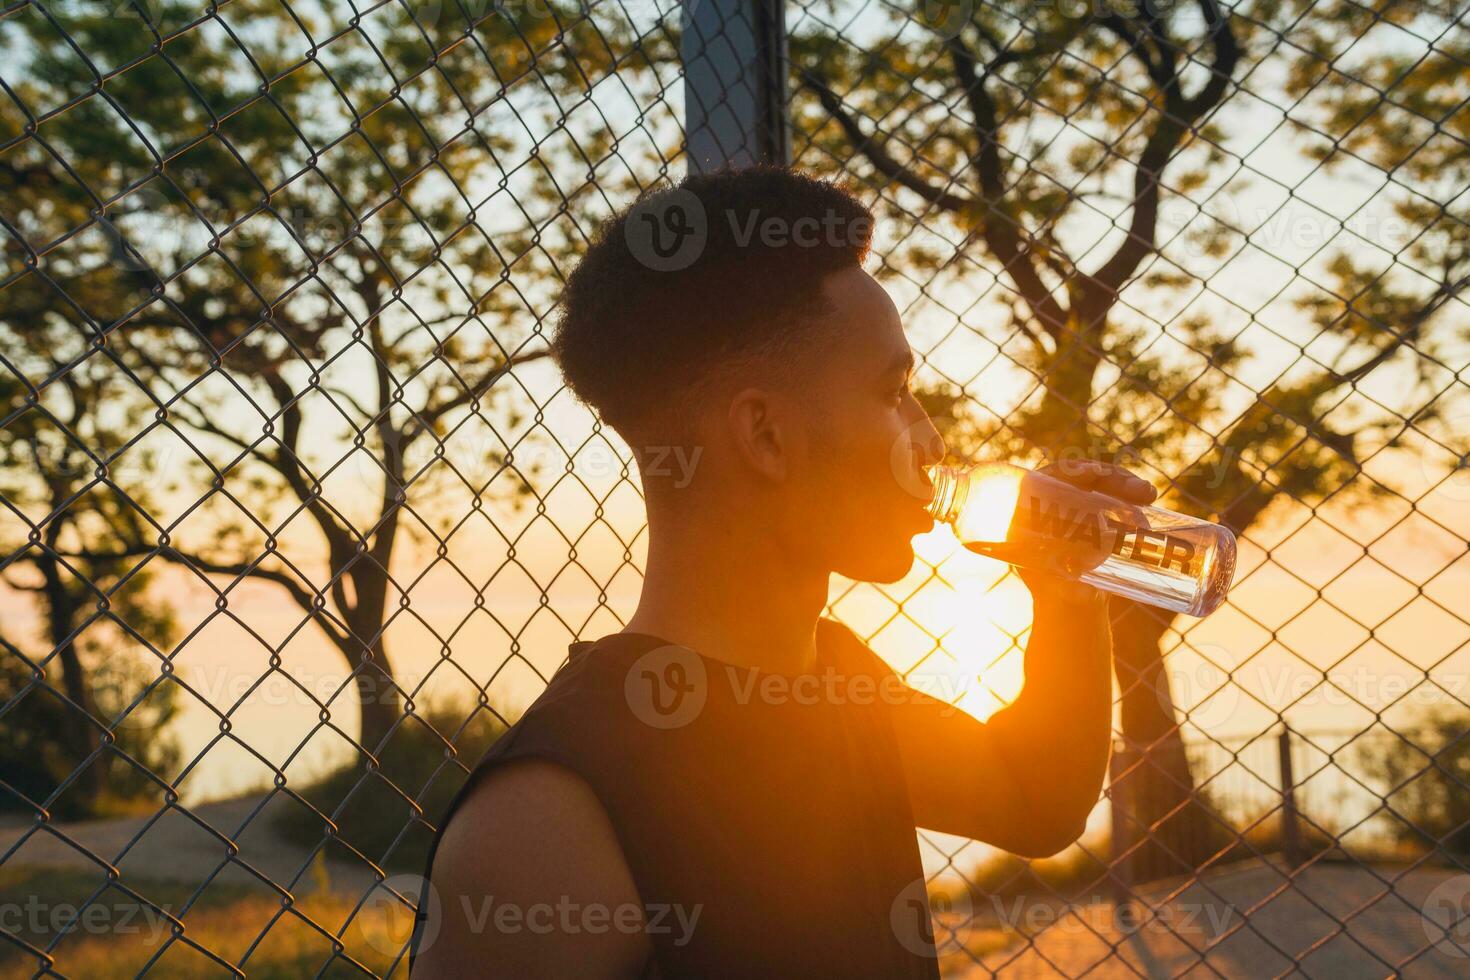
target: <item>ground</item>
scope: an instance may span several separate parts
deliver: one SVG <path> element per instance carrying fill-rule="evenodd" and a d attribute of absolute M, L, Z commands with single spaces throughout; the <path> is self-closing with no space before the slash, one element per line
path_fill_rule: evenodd
<path fill-rule="evenodd" d="M 1292 873 L 1277 863 L 1251 862 L 1210 873 L 1199 881 L 1140 887 L 1142 918 L 1132 929 L 1108 898 L 1068 905 L 1055 899 L 980 898 L 960 935 L 962 950 L 939 928 L 946 978 L 1121 977 L 1271 977 L 1291 973 L 1294 957 L 1301 975 L 1328 980 L 1386 977 L 1429 978 L 1470 976 L 1470 944 L 1460 956 L 1422 912 L 1449 894 L 1458 906 L 1470 895 L 1469 878 L 1451 869 L 1322 863 Z M 358 864 L 311 861 L 311 852 L 274 834 L 268 812 L 255 813 L 260 796 L 196 806 L 193 816 L 236 838 L 242 862 L 292 890 L 301 919 L 270 927 L 271 939 L 256 951 L 245 948 L 281 911 L 280 896 L 243 868 L 230 866 L 196 899 L 193 891 L 226 857 L 223 843 L 183 813 L 169 812 L 150 826 L 145 818 L 76 823 L 60 828 L 76 843 L 116 863 L 124 882 L 173 912 L 191 902 L 185 934 L 257 975 L 292 976 L 329 958 L 331 941 L 305 919 L 342 938 L 356 961 L 376 967 L 394 959 L 404 923 L 373 920 L 364 935 L 358 899 L 373 887 L 372 874 Z M 44 830 L 19 843 L 31 824 L 15 819 L 0 825 L 0 910 L 34 892 L 83 904 L 103 882 L 101 867 L 81 851 Z M 167 925 L 144 917 L 136 921 L 154 928 L 126 933 L 66 936 L 55 948 L 58 972 L 74 976 L 131 976 L 168 937 Z M 193 959 L 149 974 L 200 976 L 215 972 L 183 943 L 173 942 L 168 956 Z M 21 967 L 15 948 L 0 948 L 0 978 Z M 98 903 L 117 911 L 122 895 Z"/>
<path fill-rule="evenodd" d="M 1302 976 L 1336 979 L 1399 977 L 1470 977 L 1470 945 L 1457 951 L 1422 913 L 1437 886 L 1463 897 L 1463 874 L 1450 870 L 1321 863 L 1292 873 L 1278 865 L 1253 862 L 1204 876 L 1197 882 L 1140 889 L 1155 916 L 1130 931 L 1109 900 L 1076 905 L 1070 911 L 1060 903 L 984 902 L 976 910 L 976 920 L 992 927 L 973 932 L 967 945 L 981 952 L 978 966 L 963 954 L 946 956 L 945 976 L 975 978 L 997 975 L 1009 978 L 1056 977 L 1272 977 L 1293 973 L 1293 957 Z M 998 930 L 1002 922 L 1017 923 L 1019 930 Z"/>

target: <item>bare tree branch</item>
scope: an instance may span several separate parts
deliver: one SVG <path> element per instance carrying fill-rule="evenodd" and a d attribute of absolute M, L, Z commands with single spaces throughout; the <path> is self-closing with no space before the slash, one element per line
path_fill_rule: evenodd
<path fill-rule="evenodd" d="M 834 118 L 856 148 L 885 176 L 919 195 L 931 204 L 951 212 L 964 212 L 970 209 L 972 202 L 967 198 L 933 186 L 910 171 L 889 154 L 876 138 L 867 136 L 843 104 L 841 98 L 811 69 L 802 69 L 801 75 L 802 82 L 815 93 L 826 111 Z"/>
<path fill-rule="evenodd" d="M 1160 87 L 1163 100 L 1158 120 L 1135 167 L 1132 216 L 1126 237 L 1114 254 L 1091 278 L 1109 295 L 1115 295 L 1147 255 L 1154 251 L 1162 175 L 1185 136 L 1198 120 L 1219 104 L 1228 86 L 1240 53 L 1228 17 L 1222 16 L 1214 0 L 1198 0 L 1206 21 L 1211 27 L 1211 41 L 1214 53 L 1210 80 L 1196 96 L 1185 99 L 1178 89 L 1178 79 L 1173 66 L 1174 51 L 1161 25 L 1151 19 L 1151 34 L 1165 56 L 1162 63 L 1168 82 Z"/>
<path fill-rule="evenodd" d="M 1161 88 L 1167 86 L 1171 80 L 1167 70 L 1150 52 L 1145 38 L 1135 30 L 1126 19 L 1116 14 L 1111 14 L 1099 19 L 1098 23 L 1129 45 L 1131 51 L 1143 65 L 1148 76 Z"/>
<path fill-rule="evenodd" d="M 458 394 L 431 408 L 414 413 L 413 419 L 419 426 L 410 432 L 406 426 L 402 437 L 404 444 L 418 437 L 422 432 L 432 428 L 446 414 L 479 398 L 515 368 L 546 358 L 551 354 L 546 348 L 513 356 L 507 361 L 487 371 L 481 379 Z"/>
<path fill-rule="evenodd" d="M 355 534 L 338 521 L 319 493 L 314 492 L 307 482 L 298 454 L 302 423 L 299 399 L 310 391 L 309 387 L 298 395 L 280 375 L 279 370 L 265 371 L 262 377 L 280 406 L 282 450 L 278 452 L 275 467 L 319 526 L 328 544 L 330 567 L 344 570 L 350 568 L 350 563 L 356 553 Z M 350 615 L 352 608 L 340 575 L 334 578 L 332 585 L 333 600 L 344 615 Z"/>
<path fill-rule="evenodd" d="M 121 560 L 125 558 L 157 555 L 167 560 L 205 573 L 234 576 L 237 580 L 246 577 L 257 578 L 275 583 L 283 587 L 302 610 L 312 615 L 332 643 L 342 650 L 347 650 L 351 644 L 350 638 L 337 630 L 323 608 L 319 607 L 316 595 L 305 588 L 292 576 L 285 572 L 261 567 L 258 562 L 217 562 L 170 546 L 144 545 L 139 543 L 117 551 L 104 552 L 89 550 L 55 552 L 61 557 L 98 563 Z"/>
<path fill-rule="evenodd" d="M 957 35 L 947 40 L 946 45 L 965 93 L 979 145 L 975 158 L 986 213 L 981 224 L 987 245 L 1011 277 L 1023 299 L 1043 328 L 1055 341 L 1067 329 L 1068 315 L 1040 277 L 1033 261 L 1029 241 L 1023 242 L 1024 228 L 1004 207 L 1004 168 L 1000 157 L 995 106 L 985 89 L 985 78 L 978 73 L 975 56 Z"/>
<path fill-rule="evenodd" d="M 1333 372 L 1332 377 L 1336 383 L 1355 382 L 1359 381 L 1385 362 L 1404 346 L 1415 342 L 1421 334 L 1424 324 L 1447 303 L 1470 285 L 1470 273 L 1453 282 L 1444 282 L 1439 287 L 1410 319 L 1404 329 L 1396 334 L 1388 344 L 1356 367 L 1344 372 Z"/>

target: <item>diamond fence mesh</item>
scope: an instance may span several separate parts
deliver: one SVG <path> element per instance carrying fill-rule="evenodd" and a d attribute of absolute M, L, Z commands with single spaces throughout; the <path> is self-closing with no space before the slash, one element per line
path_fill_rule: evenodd
<path fill-rule="evenodd" d="M 616 631 L 636 599 L 644 542 L 641 498 L 628 449 L 563 391 L 545 349 L 560 282 L 603 216 L 685 170 L 686 68 L 680 51 L 688 10 L 669 0 L 211 4 L 25 0 L 0 11 L 0 392 L 0 971 L 7 975 L 401 975 L 422 858 L 440 810 L 481 752 L 542 688 L 574 639 Z M 872 266 L 903 310 L 927 404 L 956 454 L 1037 462 L 1071 454 L 1122 459 L 1165 490 L 1165 504 L 1231 525 L 1243 552 L 1229 604 L 1203 621 L 1116 606 L 1117 737 L 1108 789 L 1081 841 L 1058 858 L 1031 862 L 920 830 L 945 975 L 1453 975 L 1470 949 L 1470 687 L 1467 320 L 1470 50 L 1462 5 L 1383 3 L 788 2 L 779 94 L 794 166 L 847 181 L 879 216 Z M 1019 690 L 1030 603 L 1014 575 L 934 531 L 900 584 L 835 583 L 829 608 L 900 670 L 983 718 Z M 770 28 L 770 5 L 704 0 L 741 37 Z M 739 71 L 722 81 L 736 102 L 761 86 Z"/>

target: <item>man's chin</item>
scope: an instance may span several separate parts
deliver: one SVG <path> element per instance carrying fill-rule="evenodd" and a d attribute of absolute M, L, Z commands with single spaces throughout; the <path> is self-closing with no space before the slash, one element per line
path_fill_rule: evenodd
<path fill-rule="evenodd" d="M 901 580 L 911 571 L 916 558 L 910 539 L 905 539 L 901 545 L 874 551 L 867 554 L 852 556 L 835 569 L 836 573 L 853 580 L 881 584 L 889 584 Z"/>

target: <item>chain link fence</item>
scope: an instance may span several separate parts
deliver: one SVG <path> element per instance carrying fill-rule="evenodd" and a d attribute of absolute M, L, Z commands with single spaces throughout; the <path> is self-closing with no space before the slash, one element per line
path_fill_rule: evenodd
<path fill-rule="evenodd" d="M 1117 737 L 1108 789 L 1081 841 L 1057 859 L 1026 861 L 920 830 L 945 975 L 1453 975 L 1470 949 L 1470 685 L 1469 328 L 1469 44 L 1463 4 L 1312 2 L 1051 3 L 710 0 L 391 0 L 351 5 L 260 0 L 23 0 L 0 12 L 0 975 L 404 975 L 409 921 L 434 820 L 479 754 L 538 693 L 576 639 L 616 631 L 636 599 L 644 541 L 641 498 L 628 450 L 563 391 L 545 347 L 561 280 L 605 214 L 693 166 L 771 157 L 849 183 L 879 216 L 872 266 L 903 310 L 925 399 L 956 454 L 1037 462 L 1074 453 L 1123 460 L 1165 490 L 1164 504 L 1229 524 L 1242 543 L 1230 604 L 1203 621 L 1116 607 Z M 934 531 L 900 584 L 835 583 L 829 607 L 897 668 L 983 718 L 1019 691 L 1030 604 L 1014 575 Z"/>

